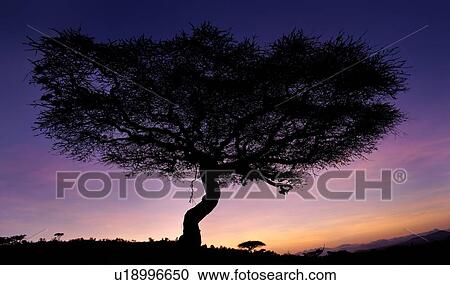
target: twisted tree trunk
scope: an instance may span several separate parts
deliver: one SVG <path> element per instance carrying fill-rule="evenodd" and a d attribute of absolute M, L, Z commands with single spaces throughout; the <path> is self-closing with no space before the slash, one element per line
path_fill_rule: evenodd
<path fill-rule="evenodd" d="M 200 166 L 200 171 L 201 177 L 205 190 L 205 194 L 202 198 L 201 202 L 196 205 L 187 211 L 184 216 L 183 227 L 183 233 L 179 240 L 181 246 L 186 249 L 191 249 L 201 247 L 201 235 L 199 226 L 199 222 L 209 214 L 217 205 L 220 198 L 220 189 L 219 184 L 216 180 L 220 174 L 218 171 L 208 171 L 208 169 L 215 169 L 213 168 L 207 168 Z"/>

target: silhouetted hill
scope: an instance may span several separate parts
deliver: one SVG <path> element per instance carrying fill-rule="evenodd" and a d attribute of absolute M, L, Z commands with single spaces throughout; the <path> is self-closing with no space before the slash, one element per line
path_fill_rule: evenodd
<path fill-rule="evenodd" d="M 434 241 L 443 240 L 449 238 L 450 234 L 450 230 L 444 230 L 434 229 L 434 230 L 417 234 L 417 235 L 413 234 L 404 236 L 396 237 L 389 239 L 382 239 L 362 244 L 345 244 L 332 248 L 325 248 L 325 252 L 330 251 L 336 252 L 341 251 L 345 251 L 352 252 L 383 248 L 402 244 L 403 243 L 411 243 L 413 244 L 425 242 L 425 238 Z M 301 255 L 302 251 L 297 254 Z"/>
<path fill-rule="evenodd" d="M 415 236 L 415 237 L 408 240 L 403 243 L 405 245 L 413 245 L 422 244 L 430 242 L 440 241 L 448 239 L 450 239 L 450 232 L 448 231 L 440 230 L 436 230 L 432 232 L 427 234 L 420 234 L 419 236 Z"/>
<path fill-rule="evenodd" d="M 177 245 L 175 241 L 166 240 L 147 242 L 132 242 L 121 240 L 93 240 L 78 239 L 69 241 L 29 242 L 24 242 L 0 245 L 1 264 L 449 264 L 450 248 L 450 239 L 444 230 L 425 236 L 429 241 L 404 243 L 379 249 L 360 251 L 352 253 L 343 250 L 331 252 L 326 256 L 303 256 L 288 254 L 281 255 L 271 251 L 262 250 L 253 252 L 223 247 L 202 247 L 197 251 L 193 252 L 185 251 Z"/>

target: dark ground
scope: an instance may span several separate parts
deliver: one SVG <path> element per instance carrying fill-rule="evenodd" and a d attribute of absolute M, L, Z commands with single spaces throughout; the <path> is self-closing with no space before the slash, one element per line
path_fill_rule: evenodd
<path fill-rule="evenodd" d="M 384 265 L 401 264 L 450 264 L 450 239 L 439 241 L 432 241 L 421 244 L 405 244 L 374 250 L 362 251 L 353 253 L 345 252 L 334 252 L 326 256 L 310 257 L 286 254 L 282 255 L 269 251 L 256 251 L 252 253 L 247 251 L 228 248 L 201 247 L 197 252 L 186 252 L 179 248 L 175 242 L 166 240 L 151 242 L 131 242 L 120 240 L 103 240 L 99 241 L 79 239 L 68 241 L 26 242 L 0 245 L 0 264 L 82 264 L 86 265 L 97 264 L 206 264 L 380 264 Z"/>

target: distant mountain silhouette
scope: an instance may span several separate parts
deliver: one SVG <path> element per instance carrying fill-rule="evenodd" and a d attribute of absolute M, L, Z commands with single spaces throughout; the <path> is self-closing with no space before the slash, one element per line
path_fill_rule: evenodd
<path fill-rule="evenodd" d="M 343 244 L 333 248 L 325 248 L 324 253 L 325 255 L 327 251 L 337 252 L 342 251 L 354 252 L 366 250 L 376 249 L 398 245 L 409 245 L 422 244 L 428 241 L 439 241 L 444 240 L 450 238 L 450 229 L 446 230 L 434 229 L 435 230 L 416 234 L 418 235 L 413 234 L 404 236 L 396 237 L 389 239 L 382 239 L 362 244 Z M 298 255 L 302 255 L 303 252 L 299 252 Z"/>
<path fill-rule="evenodd" d="M 426 234 L 421 234 L 401 244 L 404 245 L 414 245 L 428 243 L 428 242 L 441 241 L 446 239 L 450 239 L 450 231 L 442 230 L 435 230 Z"/>

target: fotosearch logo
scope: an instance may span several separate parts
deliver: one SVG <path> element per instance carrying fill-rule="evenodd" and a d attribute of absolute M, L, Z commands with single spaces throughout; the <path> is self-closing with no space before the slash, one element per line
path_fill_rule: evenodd
<path fill-rule="evenodd" d="M 130 191 L 134 191 L 139 197 L 146 199 L 160 199 L 168 197 L 175 199 L 194 199 L 201 198 L 205 192 L 201 179 L 170 179 L 158 173 L 154 174 L 141 173 L 131 176 L 126 173 L 120 172 L 89 171 L 85 172 L 75 171 L 62 171 L 56 173 L 56 199 L 64 199 L 67 191 L 75 191 L 82 197 L 88 199 L 102 199 L 108 197 L 113 191 L 114 186 L 118 187 L 118 199 L 127 199 Z M 293 187 L 289 192 L 304 200 L 316 200 L 320 198 L 328 200 L 366 200 L 368 191 L 378 191 L 380 200 L 387 201 L 392 200 L 393 184 L 404 184 L 407 180 L 407 172 L 403 169 L 382 169 L 379 173 L 379 179 L 367 179 L 366 170 L 329 170 L 314 176 L 305 172 L 301 177 L 295 179 L 301 183 L 293 183 L 300 186 Z M 231 191 L 228 186 L 220 190 L 221 199 L 285 199 L 286 195 L 274 190 L 274 188 L 264 181 L 264 176 L 260 173 L 259 179 L 240 185 L 236 184 Z M 336 181 L 343 182 L 347 185 L 344 189 L 335 189 L 329 186 Z M 221 184 L 228 185 L 233 183 L 231 181 L 221 181 Z M 254 170 L 251 174 L 254 178 L 258 171 Z"/>

